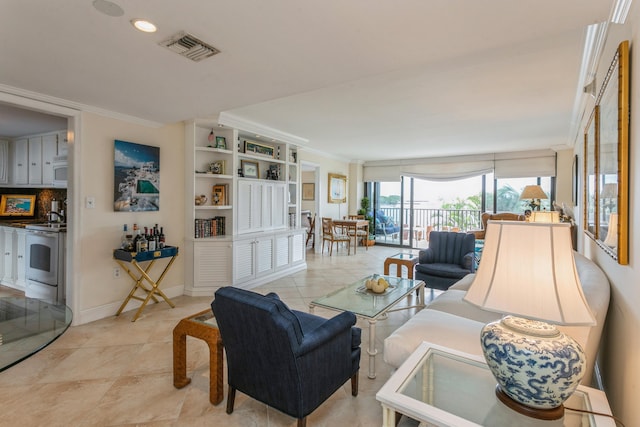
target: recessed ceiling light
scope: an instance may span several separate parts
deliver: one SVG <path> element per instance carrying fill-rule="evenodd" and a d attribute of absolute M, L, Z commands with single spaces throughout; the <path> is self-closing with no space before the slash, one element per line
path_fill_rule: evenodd
<path fill-rule="evenodd" d="M 97 10 L 109 16 L 116 17 L 123 16 L 124 12 L 122 8 L 116 4 L 107 0 L 94 0 L 93 5 Z"/>
<path fill-rule="evenodd" d="M 156 26 L 152 23 L 146 20 L 142 19 L 134 19 L 130 21 L 134 27 L 140 31 L 144 32 L 151 33 L 155 32 L 157 30 Z"/>

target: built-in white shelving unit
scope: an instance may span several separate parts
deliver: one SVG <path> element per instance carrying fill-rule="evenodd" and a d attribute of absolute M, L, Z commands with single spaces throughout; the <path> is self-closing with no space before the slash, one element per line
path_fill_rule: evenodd
<path fill-rule="evenodd" d="M 304 240 L 305 230 L 300 227 L 300 169 L 298 165 L 298 148 L 292 143 L 222 125 L 215 120 L 197 120 L 186 123 L 185 138 L 187 152 L 185 170 L 185 223 L 186 247 L 181 252 L 185 258 L 185 293 L 192 296 L 212 295 L 218 287 L 232 285 L 248 288 L 264 282 L 306 268 Z"/>

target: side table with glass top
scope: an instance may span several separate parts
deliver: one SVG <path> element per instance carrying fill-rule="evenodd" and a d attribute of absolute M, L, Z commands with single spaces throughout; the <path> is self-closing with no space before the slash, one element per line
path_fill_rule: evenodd
<path fill-rule="evenodd" d="M 434 344 L 423 342 L 376 394 L 376 398 L 383 406 L 383 426 L 395 427 L 397 412 L 429 425 L 466 427 L 478 427 L 482 426 L 503 427 L 521 426 L 526 427 L 545 427 L 576 426 L 615 427 L 615 422 L 609 417 L 578 412 L 568 409 L 572 408 L 607 414 L 611 414 L 606 396 L 602 391 L 580 385 L 575 393 L 565 402 L 565 414 L 562 419 L 551 421 L 538 420 L 513 411 L 499 401 L 494 392 L 497 383 L 482 357 L 468 354 Z"/>
<path fill-rule="evenodd" d="M 386 258 L 384 262 L 384 274 L 387 275 L 389 274 L 389 270 L 391 265 L 396 265 L 396 277 L 402 277 L 402 266 L 406 266 L 408 271 L 407 276 L 409 279 L 413 279 L 414 275 L 414 268 L 417 263 L 419 258 L 418 254 L 416 254 L 405 252 L 401 252 Z"/>
<path fill-rule="evenodd" d="M 186 376 L 186 335 L 204 340 L 207 344 L 209 348 L 210 358 L 210 403 L 217 404 L 223 400 L 223 345 L 214 315 L 211 309 L 208 309 L 183 319 L 176 326 L 173 331 L 173 369 L 174 387 L 179 389 L 184 387 L 190 383 L 191 379 Z"/>

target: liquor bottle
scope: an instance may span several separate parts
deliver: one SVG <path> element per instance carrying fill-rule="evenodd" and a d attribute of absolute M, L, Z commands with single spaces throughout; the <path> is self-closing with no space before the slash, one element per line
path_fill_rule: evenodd
<path fill-rule="evenodd" d="M 128 229 L 127 224 L 124 224 L 123 228 L 123 232 L 121 238 L 121 242 L 120 249 L 125 250 L 126 250 L 127 245 L 127 241 Z"/>
<path fill-rule="evenodd" d="M 159 248 L 161 249 L 165 248 L 165 236 L 163 231 L 163 227 L 160 228 L 159 241 Z"/>
<path fill-rule="evenodd" d="M 137 252 L 146 252 L 148 249 L 148 242 L 145 236 L 145 234 L 141 233 L 140 234 L 140 238 L 137 243 Z"/>
<path fill-rule="evenodd" d="M 140 239 L 140 231 L 136 223 L 134 223 L 133 226 L 133 243 L 132 248 L 133 246 L 133 251 L 138 252 L 139 252 L 138 247 L 138 243 Z"/>
<path fill-rule="evenodd" d="M 148 250 L 151 251 L 155 251 L 156 249 L 156 242 L 153 229 L 152 227 L 149 231 L 148 242 Z"/>

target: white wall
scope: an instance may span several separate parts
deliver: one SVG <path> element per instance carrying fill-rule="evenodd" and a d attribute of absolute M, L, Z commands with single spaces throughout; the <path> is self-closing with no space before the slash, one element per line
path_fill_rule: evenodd
<path fill-rule="evenodd" d="M 164 228 L 167 244 L 180 247 L 184 239 L 184 220 L 183 193 L 185 185 L 183 172 L 184 164 L 184 126 L 179 124 L 154 128 L 83 112 L 81 133 L 76 139 L 81 157 L 73 173 L 80 177 L 78 186 L 75 190 L 75 202 L 82 205 L 74 210 L 79 213 L 78 228 L 75 232 L 77 238 L 75 275 L 78 279 L 74 289 L 79 310 L 74 313 L 74 323 L 79 324 L 113 315 L 130 291 L 133 282 L 125 272 L 117 279 L 113 278 L 113 268 L 117 266 L 112 257 L 112 250 L 119 246 L 123 224 L 131 226 L 134 222 L 141 226 L 151 226 L 157 223 Z M 114 212 L 113 206 L 114 192 L 114 139 L 160 147 L 160 210 L 156 212 Z M 179 255 L 160 287 L 169 296 L 183 294 L 184 265 Z M 96 201 L 94 209 L 86 209 L 85 204 L 86 198 L 92 196 Z M 151 271 L 152 277 L 164 267 L 164 261 L 159 260 Z M 133 300 L 125 310 L 129 310 L 140 304 Z"/>
<path fill-rule="evenodd" d="M 638 182 L 638 167 L 640 163 L 640 134 L 640 110 L 635 108 L 635 100 L 640 99 L 640 57 L 635 50 L 635 44 L 640 45 L 640 37 L 638 33 L 640 26 L 640 4 L 633 2 L 627 23 L 623 26 L 615 25 L 611 28 L 596 79 L 599 88 L 608 68 L 618 44 L 628 38 L 631 43 L 631 120 L 630 143 L 630 194 L 629 265 L 619 265 L 592 241 L 580 231 L 579 235 L 585 255 L 595 261 L 603 270 L 611 282 L 611 299 L 606 322 L 601 353 L 603 382 L 613 412 L 628 426 L 640 426 L 640 405 L 637 404 L 640 387 L 640 333 L 640 255 L 638 243 L 640 239 L 640 204 L 640 186 L 634 184 Z M 576 148 L 580 161 L 584 159 L 582 151 L 582 141 L 577 141 Z"/>
<path fill-rule="evenodd" d="M 349 176 L 349 163 L 345 162 L 314 152 L 306 151 L 303 149 L 298 151 L 299 161 L 306 161 L 318 165 L 318 184 L 316 187 L 316 195 L 319 200 L 319 209 L 317 213 L 317 225 L 322 217 L 341 218 L 349 214 L 348 208 L 351 197 L 350 188 L 352 177 Z M 337 204 L 332 204 L 328 203 L 328 173 L 347 175 L 347 203 Z M 318 225 L 316 228 L 316 237 L 320 235 L 321 227 Z M 315 250 L 320 252 L 322 245 L 315 244 Z"/>

